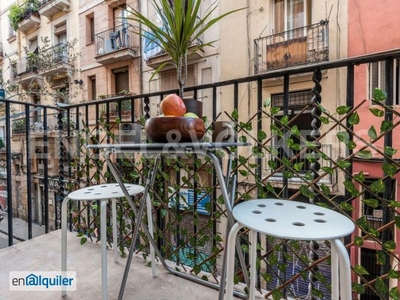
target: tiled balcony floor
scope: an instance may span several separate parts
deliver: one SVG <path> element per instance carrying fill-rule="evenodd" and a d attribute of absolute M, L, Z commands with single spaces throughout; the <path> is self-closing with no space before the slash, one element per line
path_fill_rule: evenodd
<path fill-rule="evenodd" d="M 77 290 L 69 292 L 67 297 L 61 298 L 60 292 L 23 292 L 9 291 L 9 271 L 55 271 L 60 270 L 61 262 L 61 230 L 58 230 L 0 250 L 0 300 L 20 300 L 24 299 L 31 300 L 77 299 L 82 300 L 94 300 L 101 299 L 101 279 L 100 244 L 87 243 L 80 246 L 80 240 L 75 233 L 68 233 L 68 270 L 77 272 Z M 200 299 L 205 300 L 218 299 L 218 291 L 171 274 L 165 270 L 162 266 L 158 266 L 158 274 L 157 278 L 152 278 L 151 270 L 139 255 L 133 258 L 124 296 L 124 299 L 141 300 L 193 300 Z M 119 263 L 113 263 L 113 252 L 108 250 L 108 285 L 109 299 L 117 299 L 125 264 L 127 258 L 119 258 Z"/>

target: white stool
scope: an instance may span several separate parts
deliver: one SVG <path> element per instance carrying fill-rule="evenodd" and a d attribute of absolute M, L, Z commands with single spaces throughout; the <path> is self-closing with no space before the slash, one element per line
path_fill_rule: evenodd
<path fill-rule="evenodd" d="M 72 192 L 63 200 L 62 207 L 62 247 L 61 270 L 62 272 L 67 271 L 67 224 L 68 204 L 70 200 L 80 201 L 95 200 L 101 200 L 100 214 L 101 238 L 101 257 L 102 279 L 102 298 L 103 300 L 107 299 L 108 288 L 107 287 L 107 227 L 106 208 L 107 200 L 112 200 L 113 236 L 114 261 L 117 262 L 118 257 L 116 217 L 116 198 L 126 197 L 118 183 L 114 183 L 112 184 L 104 184 L 92 186 L 77 190 Z M 129 195 L 132 196 L 141 193 L 145 190 L 142 186 L 134 184 L 124 184 Z M 152 267 L 155 268 L 155 256 L 151 248 L 151 259 Z M 148 210 L 148 220 L 149 224 L 152 223 L 151 211 Z M 64 290 L 62 292 L 62 296 L 66 295 L 68 291 Z M 145 201 L 150 202 L 149 197 Z M 134 246 L 134 241 L 131 245 Z"/>
<path fill-rule="evenodd" d="M 243 202 L 234 207 L 233 212 L 233 217 L 237 221 L 231 229 L 228 238 L 227 261 L 227 266 L 226 299 L 233 299 L 233 293 L 234 259 L 235 253 L 235 241 L 239 230 L 243 227 L 249 228 L 250 252 L 250 276 L 249 299 L 253 300 L 255 296 L 256 250 L 257 236 L 257 232 L 267 235 L 284 239 L 303 240 L 328 240 L 331 244 L 331 251 L 332 299 L 336 300 L 339 299 L 345 300 L 352 299 L 351 294 L 350 261 L 346 249 L 339 238 L 343 237 L 353 232 L 355 227 L 352 221 L 345 216 L 331 210 L 315 205 L 294 201 L 275 199 L 259 199 Z M 340 269 L 340 281 L 338 274 Z M 339 287 L 340 289 L 340 299 L 339 296 Z"/>

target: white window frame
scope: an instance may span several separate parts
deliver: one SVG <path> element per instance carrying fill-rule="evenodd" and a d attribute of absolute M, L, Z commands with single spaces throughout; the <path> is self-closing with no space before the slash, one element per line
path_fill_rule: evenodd
<path fill-rule="evenodd" d="M 368 87 L 369 99 L 373 99 L 373 92 L 376 87 L 384 91 L 385 91 L 386 78 L 385 77 L 385 61 L 380 61 L 378 62 L 373 62 L 368 65 Z M 393 77 L 394 82 L 393 83 L 393 105 L 400 106 L 400 59 L 395 59 L 393 62 L 394 66 L 393 67 L 394 76 Z M 375 86 L 373 83 L 373 77 L 377 76 L 377 83 Z M 372 102 L 371 100 L 371 105 L 375 105 Z M 375 71 L 378 74 L 374 74 Z"/>
<path fill-rule="evenodd" d="M 296 29 L 294 28 L 289 28 L 288 25 L 288 10 L 289 4 L 294 0 L 283 0 L 284 2 L 284 29 L 285 33 L 286 31 Z M 303 24 L 301 27 L 307 26 L 308 14 L 307 4 L 308 2 L 307 0 L 303 0 L 303 12 L 304 10 Z M 273 20 L 272 24 L 272 28 L 273 34 L 277 34 L 275 26 L 275 20 L 275 10 L 276 0 L 271 0 L 272 2 L 272 20 Z M 293 19 L 292 22 L 290 23 L 293 23 Z"/>

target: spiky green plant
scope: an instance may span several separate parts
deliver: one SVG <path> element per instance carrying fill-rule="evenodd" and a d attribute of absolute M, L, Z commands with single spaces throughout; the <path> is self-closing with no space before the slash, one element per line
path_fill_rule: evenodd
<path fill-rule="evenodd" d="M 174 1 L 173 5 L 167 0 L 153 0 L 150 1 L 161 21 L 161 26 L 155 23 L 135 9 L 131 8 L 131 15 L 127 19 L 139 22 L 142 26 L 138 34 L 147 38 L 161 48 L 165 53 L 169 55 L 177 71 L 177 79 L 179 87 L 179 93 L 182 97 L 187 78 L 187 58 L 190 53 L 193 53 L 207 46 L 211 46 L 217 41 L 204 42 L 198 38 L 220 20 L 229 15 L 242 9 L 233 10 L 211 19 L 212 14 L 218 6 L 218 1 L 213 2 L 205 12 L 204 16 L 200 18 L 200 12 L 201 0 L 196 0 Z M 167 62 L 160 65 L 156 70 L 152 77 L 165 67 L 169 62 Z"/>

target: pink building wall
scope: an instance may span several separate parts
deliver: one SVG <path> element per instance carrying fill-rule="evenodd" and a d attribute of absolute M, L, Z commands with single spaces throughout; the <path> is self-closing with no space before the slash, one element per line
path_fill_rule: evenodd
<path fill-rule="evenodd" d="M 400 1 L 396 0 L 348 0 L 348 56 L 350 57 L 390 50 L 400 48 Z M 378 133 L 382 119 L 373 116 L 369 110 L 371 103 L 369 98 L 368 73 L 368 65 L 355 66 L 355 106 L 365 99 L 367 100 L 358 111 L 361 121 L 359 125 L 355 126 L 355 130 L 357 134 L 369 141 L 368 130 L 373 124 Z M 382 178 L 383 173 L 380 162 L 355 162 L 353 166 L 353 172 L 356 173 L 363 171 L 366 176 L 376 178 Z M 400 150 L 400 141 L 397 137 L 400 133 L 400 128 L 396 128 L 393 132 L 393 148 Z M 354 218 L 360 218 L 361 212 L 360 202 L 355 201 L 355 207 Z M 400 250 L 400 235 L 399 230 L 396 230 L 395 240 L 397 245 L 396 251 L 399 256 Z M 359 252 L 354 247 L 351 252 L 352 259 L 357 263 Z M 396 175 L 396 199 L 400 199 L 400 195 L 398 187 L 400 175 Z M 376 243 L 370 242 L 366 242 L 363 247 L 377 249 Z M 398 151 L 395 158 L 400 158 L 400 151 Z M 379 154 L 373 153 L 375 158 L 380 158 Z M 383 146 L 383 138 L 379 145 Z M 356 233 L 360 237 L 360 232 Z"/>

